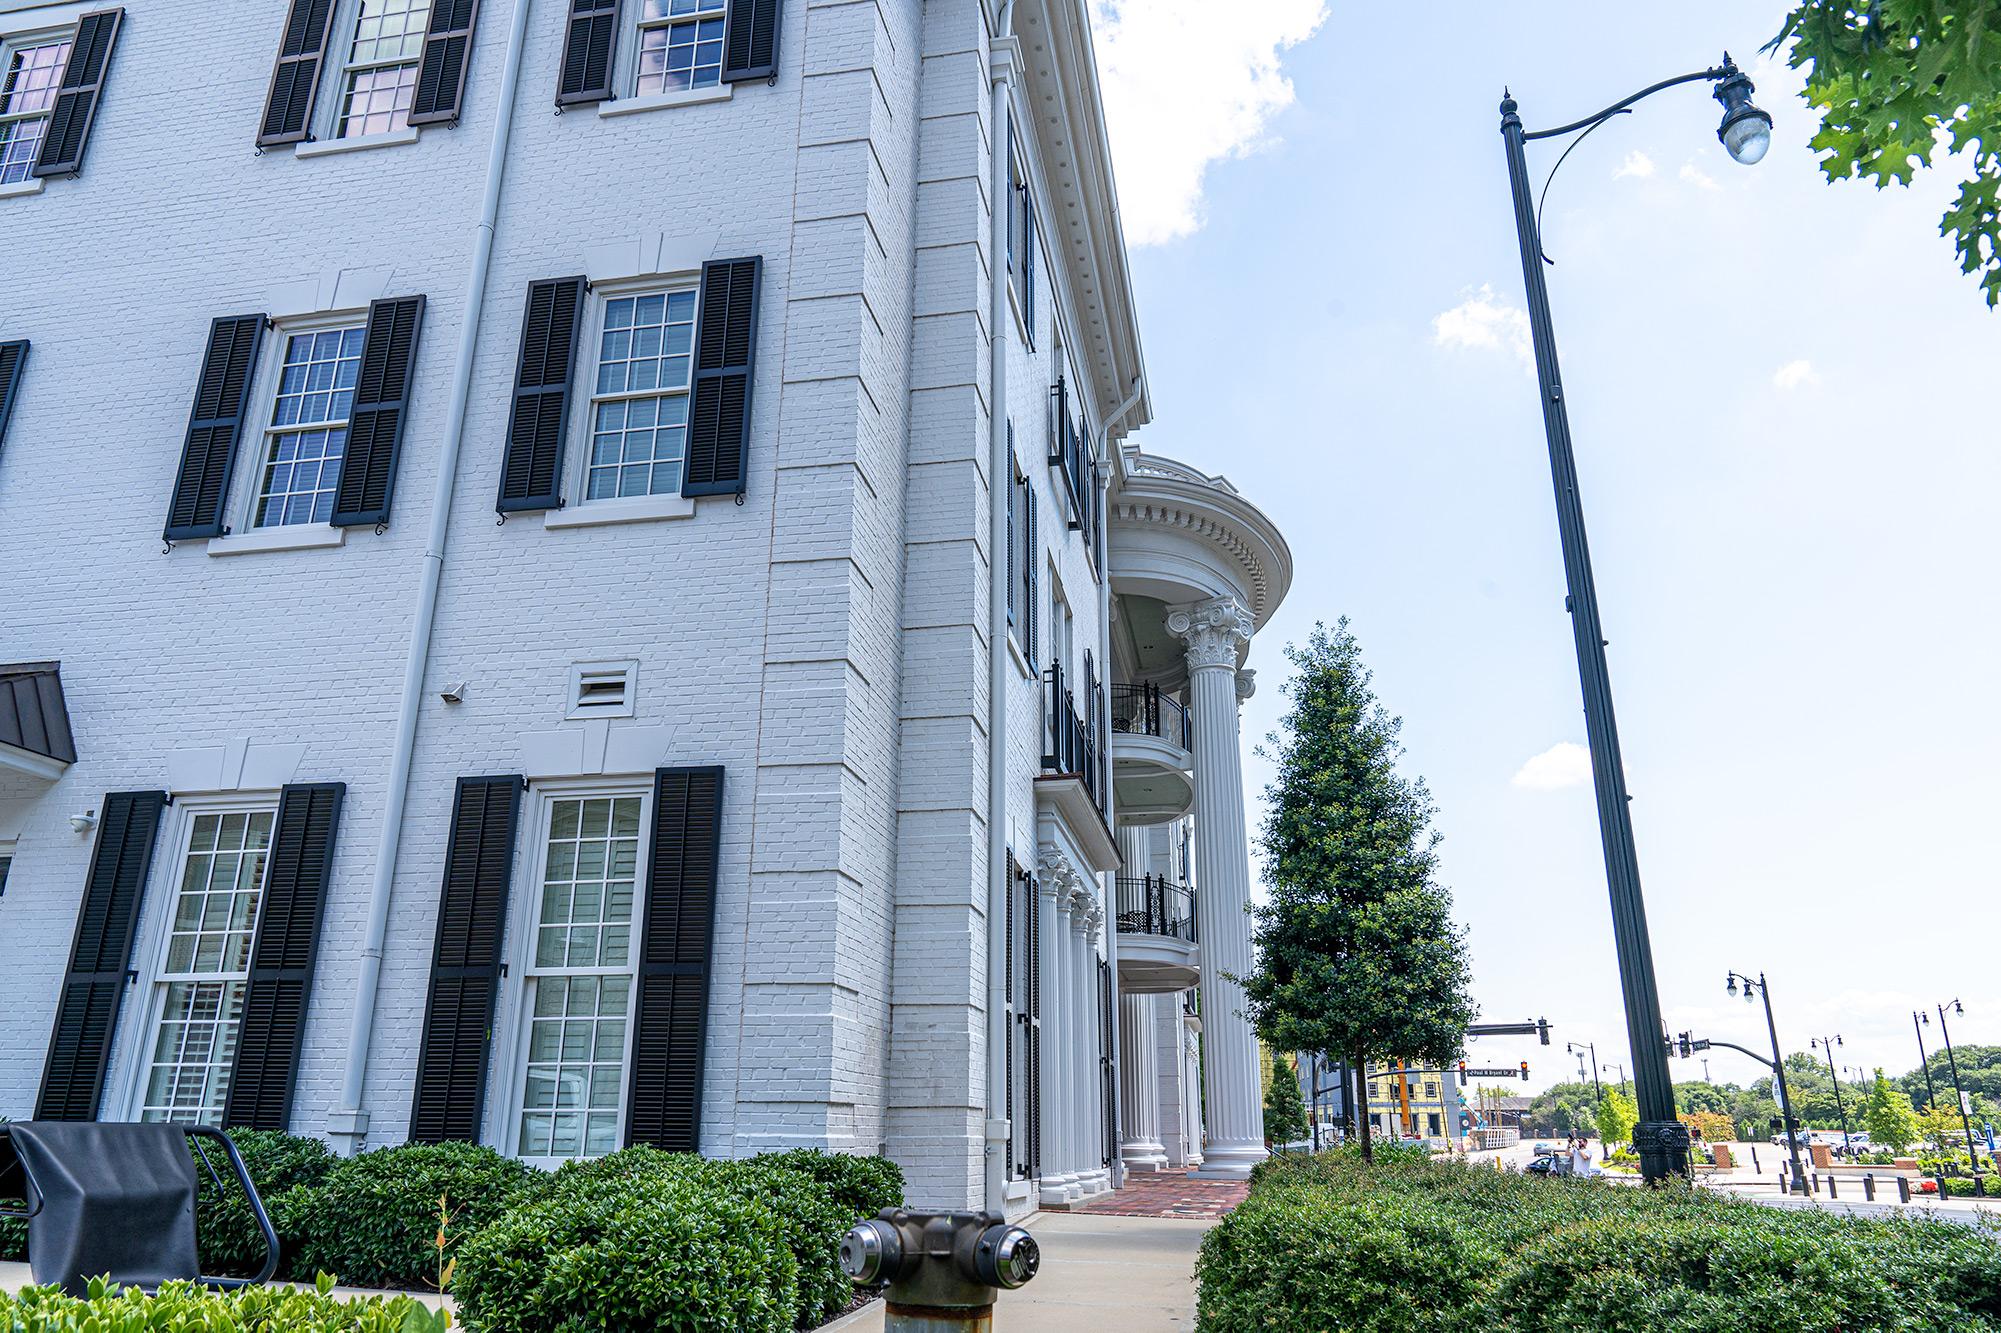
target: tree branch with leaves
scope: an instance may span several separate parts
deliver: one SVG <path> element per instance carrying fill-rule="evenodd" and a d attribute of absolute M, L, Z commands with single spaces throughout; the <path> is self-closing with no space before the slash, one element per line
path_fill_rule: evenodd
<path fill-rule="evenodd" d="M 1909 186 L 1919 168 L 1937 165 L 1940 152 L 1963 159 L 1972 171 L 1940 224 L 1940 234 L 1953 239 L 1963 273 L 1978 276 L 1990 308 L 2001 302 L 2001 90 L 2001 0 L 1807 0 L 1793 9 L 1766 51 L 1777 51 L 1791 41 L 1790 65 L 1809 69 L 1804 99 L 1822 115 L 1821 128 L 1811 142 L 1830 181 L 1862 177 L 1883 188 L 1893 181 Z"/>

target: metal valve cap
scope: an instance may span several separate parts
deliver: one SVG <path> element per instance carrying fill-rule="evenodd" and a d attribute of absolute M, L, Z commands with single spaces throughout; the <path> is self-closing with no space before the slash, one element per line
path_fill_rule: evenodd
<path fill-rule="evenodd" d="M 886 1268 L 894 1265 L 901 1255 L 901 1239 L 895 1228 L 881 1221 L 871 1220 L 859 1223 L 848 1232 L 840 1246 L 839 1257 L 842 1268 L 855 1284 L 870 1285 L 882 1280 Z"/>
<path fill-rule="evenodd" d="M 1039 1246 L 1031 1234 L 1019 1226 L 997 1225 L 988 1228 L 981 1234 L 976 1250 L 976 1260 L 981 1280 L 991 1286 L 1007 1290 L 1020 1288 L 1036 1275 L 1040 1263 Z"/>

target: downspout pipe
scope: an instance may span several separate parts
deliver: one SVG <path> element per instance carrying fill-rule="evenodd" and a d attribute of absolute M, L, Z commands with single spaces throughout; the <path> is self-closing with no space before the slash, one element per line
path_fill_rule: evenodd
<path fill-rule="evenodd" d="M 467 300 L 455 353 L 449 401 L 407 653 L 355 997 L 353 1022 L 339 1099 L 328 1129 L 353 1154 L 365 1140 L 369 1121 L 362 1105 L 402 827 L 465 426 L 465 419 L 488 280 L 532 0 L 515 0 L 501 75 L 497 115 L 490 141 L 484 188 L 466 279 Z"/>
<path fill-rule="evenodd" d="M 1105 526 L 1103 541 L 1106 568 L 1099 569 L 1098 594 L 1099 660 L 1102 664 L 1099 717 L 1110 727 L 1112 687 L 1109 490 L 1114 471 L 1110 454 L 1113 431 L 1141 399 L 1143 380 L 1136 376 L 1129 396 L 1113 412 L 1101 428 L 1095 479 L 1100 498 L 1099 519 Z M 1105 952 L 1112 982 L 1111 1010 L 1107 1046 L 1111 1064 L 1112 1112 L 1109 1170 L 1114 1188 L 1122 1187 L 1126 1173 L 1122 1153 L 1123 1108 L 1118 1105 L 1122 1063 L 1118 942 L 1117 872 L 1100 888 L 1105 914 Z M 1102 750 L 1099 759 L 1104 768 L 1106 822 L 1116 830 L 1116 800 L 1111 778 L 1114 768 L 1110 752 L 1111 738 L 1109 731 L 1098 739 Z"/>
<path fill-rule="evenodd" d="M 1006 938 L 1008 829 L 1007 825 L 1008 695 L 1011 684 L 1007 642 L 1007 509 L 1012 480 L 1008 438 L 1007 367 L 1012 319 L 1009 309 L 1007 249 L 1010 200 L 1007 150 L 1011 92 L 1018 50 L 1011 31 L 1014 0 L 1004 0 L 990 45 L 992 175 L 990 222 L 990 294 L 989 633 L 989 672 L 987 833 L 989 842 L 988 947 L 988 1046 L 985 1193 L 988 1211 L 1005 1214 L 1011 1106 L 1007 1105 L 1007 942 Z M 1011 1127 L 1014 1132 L 1027 1133 L 1024 1125 Z"/>

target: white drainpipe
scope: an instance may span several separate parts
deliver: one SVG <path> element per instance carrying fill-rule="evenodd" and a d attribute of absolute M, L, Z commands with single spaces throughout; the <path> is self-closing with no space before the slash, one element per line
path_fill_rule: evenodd
<path fill-rule="evenodd" d="M 348 1051 L 339 1100 L 327 1127 L 351 1155 L 364 1144 L 369 1122 L 362 1105 L 403 818 L 465 424 L 465 417 L 490 266 L 531 0 L 515 0 L 500 84 L 497 117 L 490 142 L 485 184 L 466 284 L 467 298 L 452 372 L 451 391 L 408 649 L 372 885 Z"/>
<path fill-rule="evenodd" d="M 1013 0 L 1005 0 L 990 47 L 992 164 L 990 266 L 990 348 L 989 585 L 989 760 L 987 818 L 989 839 L 988 966 L 989 1049 L 985 1175 L 986 1207 L 1004 1213 L 1008 1163 L 1007 1049 L 1007 956 L 1004 924 L 1007 910 L 1007 825 L 1008 693 L 1012 683 L 1007 646 L 1007 508 L 1012 480 L 1008 441 L 1007 364 L 1012 318 L 1009 308 L 1007 246 L 1010 194 L 1007 152 L 1011 88 L 1017 51 L 1011 32 Z"/>
<path fill-rule="evenodd" d="M 1116 829 L 1116 803 L 1112 786 L 1111 725 L 1112 656 L 1110 642 L 1110 518 L 1108 497 L 1113 468 L 1110 457 L 1113 430 L 1140 401 L 1144 379 L 1136 377 L 1128 398 L 1114 410 L 1101 429 L 1096 485 L 1107 501 L 1100 506 L 1106 567 L 1099 570 L 1099 659 L 1102 665 L 1100 715 L 1108 730 L 1098 739 L 1104 751 L 1100 757 L 1106 782 L 1105 805 L 1107 823 Z M 1112 982 L 1111 1014 L 1107 1039 L 1112 1070 L 1113 1118 L 1111 1161 L 1108 1167 L 1114 1187 L 1122 1186 L 1125 1174 L 1121 1152 L 1123 1116 L 1117 1102 L 1121 1058 L 1120 1037 L 1117 935 L 1118 906 L 1116 880 L 1119 872 L 1114 869 L 1110 883 L 1101 887 L 1105 916 L 1105 952 Z"/>

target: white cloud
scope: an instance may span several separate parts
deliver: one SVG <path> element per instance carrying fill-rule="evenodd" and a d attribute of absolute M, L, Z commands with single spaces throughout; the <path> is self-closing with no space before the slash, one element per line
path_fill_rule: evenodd
<path fill-rule="evenodd" d="M 1692 161 L 1681 166 L 1679 177 L 1681 181 L 1707 191 L 1714 191 L 1721 188 L 1715 180 L 1695 166 Z"/>
<path fill-rule="evenodd" d="M 1267 145 L 1266 122 L 1295 101 L 1294 88 L 1280 68 L 1284 51 L 1310 38 L 1328 16 L 1327 0 L 1235 0 L 1224 22 L 1211 0 L 1091 0 L 1090 9 L 1126 237 L 1134 245 L 1160 244 L 1191 234 L 1201 226 L 1204 176 L 1211 163 L 1252 153 Z"/>
<path fill-rule="evenodd" d="M 1559 743 L 1527 760 L 1511 779 L 1511 785 L 1520 789 L 1540 791 L 1557 790 L 1586 784 L 1592 780 L 1591 756 L 1586 746 L 1567 741 Z"/>
<path fill-rule="evenodd" d="M 1656 170 L 1656 163 L 1642 151 L 1634 150 L 1628 153 L 1623 163 L 1612 175 L 1615 180 L 1629 177 L 1643 179 L 1653 176 Z"/>
<path fill-rule="evenodd" d="M 1779 389 L 1789 391 L 1805 386 L 1817 385 L 1820 381 L 1820 375 L 1808 359 L 1796 359 L 1782 366 L 1773 374 L 1773 383 Z"/>
<path fill-rule="evenodd" d="M 1460 304 L 1435 316 L 1433 320 L 1433 341 L 1436 346 L 1490 350 L 1507 350 L 1527 366 L 1534 364 L 1528 316 L 1525 310 L 1508 304 L 1498 297 L 1490 285 L 1484 284 L 1477 289 L 1465 289 Z"/>

